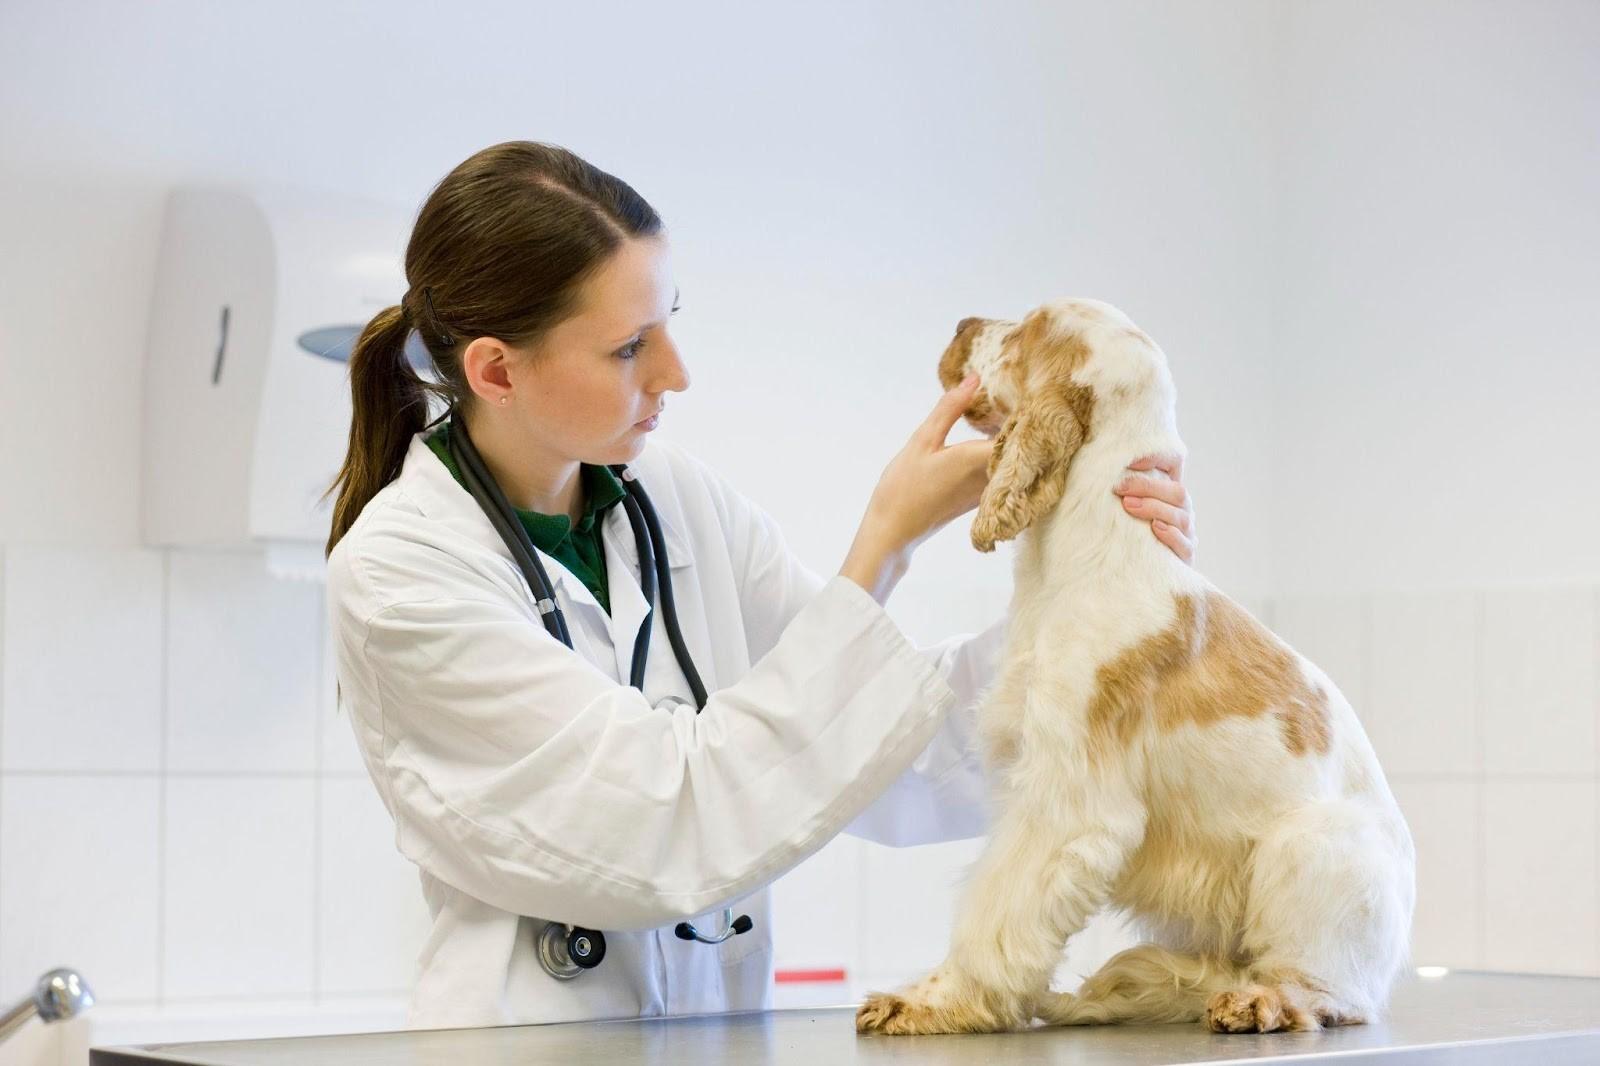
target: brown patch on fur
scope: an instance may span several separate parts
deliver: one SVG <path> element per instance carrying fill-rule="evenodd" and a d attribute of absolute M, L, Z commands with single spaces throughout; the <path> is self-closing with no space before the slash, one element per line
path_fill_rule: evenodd
<path fill-rule="evenodd" d="M 1306 680 L 1294 655 L 1243 610 L 1218 592 L 1208 592 L 1202 600 L 1184 594 L 1177 597 L 1177 618 L 1171 626 L 1127 650 L 1097 670 L 1097 689 L 1087 715 L 1092 746 L 1102 751 L 1116 745 L 1126 746 L 1148 722 L 1167 732 L 1189 723 L 1202 728 L 1232 716 L 1256 717 L 1271 710 L 1281 722 L 1284 746 L 1292 755 L 1329 751 L 1330 735 L 1327 691 Z"/>
<path fill-rule="evenodd" d="M 1089 438 L 1094 400 L 1092 388 L 1073 383 L 1072 374 L 1089 360 L 1092 352 L 1080 333 L 1061 329 L 1047 308 L 1030 314 L 1005 341 L 1018 349 L 1011 362 L 1021 379 L 1022 405 L 1011 413 L 997 435 L 989 465 L 990 478 L 971 529 L 972 542 L 979 551 L 992 551 L 997 541 L 1012 539 L 1060 501 L 1072 457 Z"/>
<path fill-rule="evenodd" d="M 947 390 L 954 388 L 966 377 L 973 343 L 978 332 L 991 320 L 978 317 L 967 317 L 959 322 L 954 337 L 940 358 L 938 369 L 938 377 L 943 388 Z M 999 418 L 986 391 L 981 385 L 963 416 L 979 431 L 992 435 L 999 429 Z"/>
<path fill-rule="evenodd" d="M 974 317 L 961 319 L 954 336 L 942 355 L 938 365 L 938 377 L 943 388 L 947 390 L 955 387 L 965 378 L 973 342 L 982 325 L 986 320 Z"/>
<path fill-rule="evenodd" d="M 1087 362 L 1091 353 L 1078 331 L 1064 328 L 1047 307 L 1031 312 L 1006 341 L 1017 343 L 1019 364 L 1032 382 L 1043 376 L 1050 381 L 1066 381 L 1071 374 Z"/>

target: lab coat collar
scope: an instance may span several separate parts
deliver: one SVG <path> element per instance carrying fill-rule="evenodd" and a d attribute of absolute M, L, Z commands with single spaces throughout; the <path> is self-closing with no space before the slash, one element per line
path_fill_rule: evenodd
<path fill-rule="evenodd" d="M 510 561 L 512 556 L 488 518 L 467 490 L 458 483 L 426 443 L 422 432 L 413 436 L 399 475 L 400 488 L 410 496 L 425 515 L 443 521 Z M 603 515 L 601 537 L 607 551 L 608 590 L 614 612 L 619 604 L 637 600 L 636 609 L 625 612 L 629 618 L 611 618 L 608 628 L 628 635 L 631 656 L 631 640 L 643 615 L 643 596 L 634 574 L 638 566 L 637 547 L 624 506 L 620 501 Z M 535 548 L 554 588 L 569 602 L 605 614 L 603 609 L 586 585 L 552 557 Z M 688 567 L 693 561 L 689 545 L 673 518 L 658 507 L 657 512 L 672 571 Z M 614 565 L 617 557 L 626 563 L 626 568 Z M 637 461 L 629 466 L 637 472 L 641 464 Z M 620 655 L 623 642 L 616 641 Z"/>

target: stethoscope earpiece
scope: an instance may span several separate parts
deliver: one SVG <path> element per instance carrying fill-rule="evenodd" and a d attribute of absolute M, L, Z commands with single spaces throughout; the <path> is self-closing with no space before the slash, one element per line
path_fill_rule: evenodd
<path fill-rule="evenodd" d="M 734 936 L 749 932 L 753 927 L 753 920 L 747 915 L 740 915 L 736 920 L 730 907 L 723 910 L 724 931 L 711 937 L 701 933 L 690 922 L 680 922 L 675 928 L 674 933 L 679 939 L 687 941 L 696 941 L 707 944 L 719 944 Z"/>

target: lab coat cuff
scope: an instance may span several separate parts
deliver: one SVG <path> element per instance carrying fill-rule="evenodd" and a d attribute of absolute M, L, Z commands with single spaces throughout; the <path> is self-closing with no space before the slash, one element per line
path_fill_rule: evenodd
<path fill-rule="evenodd" d="M 939 704 L 941 712 L 947 711 L 959 697 L 940 670 L 922 654 L 883 607 L 855 581 L 837 574 L 824 586 L 823 595 L 836 595 L 851 602 L 852 609 L 870 616 L 869 626 L 872 632 L 880 636 L 897 661 L 906 667 L 930 700 Z"/>

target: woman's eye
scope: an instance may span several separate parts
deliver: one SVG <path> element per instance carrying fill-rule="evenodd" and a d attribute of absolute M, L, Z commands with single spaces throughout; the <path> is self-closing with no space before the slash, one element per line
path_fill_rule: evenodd
<path fill-rule="evenodd" d="M 645 337 L 642 335 L 622 348 L 613 353 L 620 358 L 627 359 L 635 358 L 640 350 L 645 344 Z M 676 314 L 682 306 L 674 306 L 669 313 Z"/>

